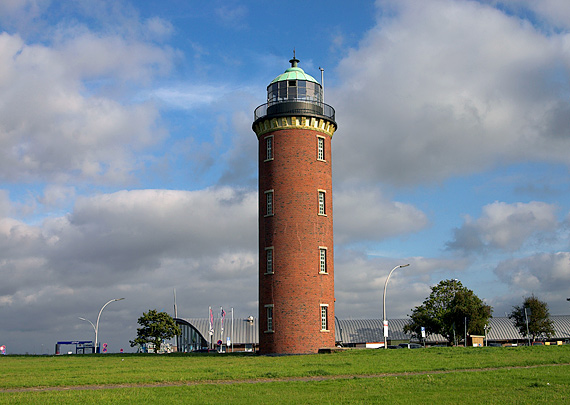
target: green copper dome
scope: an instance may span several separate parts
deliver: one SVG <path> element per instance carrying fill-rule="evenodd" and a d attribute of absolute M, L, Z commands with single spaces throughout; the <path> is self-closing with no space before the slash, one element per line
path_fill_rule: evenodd
<path fill-rule="evenodd" d="M 293 80 L 302 80 L 311 82 L 319 84 L 319 82 L 311 76 L 307 74 L 300 68 L 297 65 L 299 61 L 295 57 L 289 61 L 292 65 L 291 67 L 285 70 L 285 72 L 275 78 L 270 84 L 282 81 Z"/>

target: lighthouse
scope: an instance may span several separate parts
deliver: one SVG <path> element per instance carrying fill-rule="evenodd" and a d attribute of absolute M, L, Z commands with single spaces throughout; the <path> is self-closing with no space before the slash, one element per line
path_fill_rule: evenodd
<path fill-rule="evenodd" d="M 289 61 L 291 65 L 267 86 L 267 102 L 256 108 L 252 127 L 258 139 L 259 200 L 259 348 L 261 353 L 316 353 L 320 348 L 333 347 L 335 343 L 334 290 L 334 261 L 331 139 L 337 127 L 334 108 L 324 103 L 322 85 L 298 66 L 299 62 L 295 57 Z"/>

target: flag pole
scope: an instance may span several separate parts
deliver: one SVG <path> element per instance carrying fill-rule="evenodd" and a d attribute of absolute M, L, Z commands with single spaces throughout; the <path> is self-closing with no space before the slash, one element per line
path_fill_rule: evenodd
<path fill-rule="evenodd" d="M 174 318 L 177 319 L 178 317 L 177 313 L 176 298 L 176 291 L 174 287 L 173 291 L 174 297 Z M 175 335 L 174 338 L 176 345 L 176 351 L 178 351 L 180 350 L 179 345 L 179 340 L 177 335 Z"/>
<path fill-rule="evenodd" d="M 210 336 L 210 341 L 209 343 L 211 351 L 213 348 L 213 336 L 214 332 L 213 325 L 213 315 L 212 308 L 210 305 L 209 310 L 209 324 L 210 328 L 209 332 Z"/>
<path fill-rule="evenodd" d="M 223 347 L 224 337 L 224 324 L 226 313 L 223 309 L 223 307 L 220 307 L 221 330 L 220 334 L 220 341 L 223 343 L 220 345 L 222 350 Z M 228 348 L 227 348 L 228 350 L 230 349 Z"/>
<path fill-rule="evenodd" d="M 178 318 L 177 308 L 176 297 L 176 291 L 174 287 L 173 291 L 174 297 L 174 317 L 177 318 Z"/>

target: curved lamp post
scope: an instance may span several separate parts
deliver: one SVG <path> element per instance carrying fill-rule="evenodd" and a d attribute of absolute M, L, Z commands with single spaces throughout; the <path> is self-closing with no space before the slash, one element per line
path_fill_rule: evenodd
<path fill-rule="evenodd" d="M 99 312 L 96 323 L 95 330 L 95 351 L 97 354 L 98 350 L 98 330 L 100 317 L 102 312 L 106 306 L 113 302 L 123 300 L 126 298 L 116 298 L 118 299 L 113 299 L 109 301 L 105 304 L 103 306 Z"/>
<path fill-rule="evenodd" d="M 89 320 L 85 318 L 81 317 L 79 317 L 80 320 L 89 322 L 93 328 L 93 329 L 96 334 L 96 328 L 94 324 Z"/>
<path fill-rule="evenodd" d="M 392 274 L 396 269 L 409 266 L 409 264 L 404 264 L 406 265 L 399 265 L 393 268 L 390 272 L 385 282 L 384 290 L 383 295 L 383 318 L 384 340 L 384 349 L 387 349 L 388 327 L 388 321 L 386 317 L 386 303 L 385 299 L 386 295 L 386 291 L 389 280 Z"/>

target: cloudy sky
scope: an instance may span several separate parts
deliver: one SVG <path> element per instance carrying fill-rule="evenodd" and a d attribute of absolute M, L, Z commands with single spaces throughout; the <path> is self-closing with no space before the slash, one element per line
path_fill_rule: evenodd
<path fill-rule="evenodd" d="M 336 314 L 340 319 L 381 318 L 382 289 L 389 270 L 399 264 L 411 263 L 392 275 L 387 297 L 389 318 L 405 318 L 441 279 L 456 278 L 494 308 L 494 316 L 502 316 L 531 293 L 548 303 L 551 314 L 569 314 L 570 258 L 570 3 L 564 0 L 467 1 L 461 0 L 296 1 L 283 4 L 271 1 L 97 0 L 0 0 L 0 341 L 10 353 L 52 353 L 56 340 L 94 339 L 92 327 L 79 316 L 95 322 L 101 306 L 113 297 L 126 299 L 109 305 L 101 317 L 100 341 L 109 343 L 110 351 L 131 350 L 128 341 L 136 336 L 137 318 L 151 308 L 173 313 L 174 288 L 180 317 L 207 317 L 208 306 L 234 308 L 236 319 L 257 314 L 257 141 L 251 127 L 255 107 L 265 102 L 267 84 L 287 68 L 294 49 L 304 71 L 320 80 L 319 66 L 324 68 L 326 102 L 335 107 L 339 128 L 333 138 L 333 170 L 335 221 Z"/>

